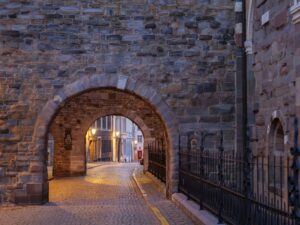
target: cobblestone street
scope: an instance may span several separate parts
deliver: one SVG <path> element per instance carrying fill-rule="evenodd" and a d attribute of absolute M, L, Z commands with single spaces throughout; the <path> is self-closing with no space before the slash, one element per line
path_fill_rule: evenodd
<path fill-rule="evenodd" d="M 0 209 L 0 224 L 11 225 L 55 225 L 61 224 L 66 225 L 83 225 L 104 224 L 127 225 L 163 224 L 151 210 L 152 202 L 155 198 L 156 206 L 169 224 L 193 224 L 188 218 L 169 201 L 164 199 L 162 195 L 149 184 L 150 180 L 144 179 L 141 170 L 142 168 L 136 164 L 103 163 L 102 165 L 89 169 L 87 177 L 78 177 L 74 178 L 58 179 L 50 181 L 50 202 L 44 206 L 10 207 L 5 207 Z M 137 176 L 137 180 L 143 180 L 142 185 L 147 185 L 146 189 L 149 200 L 149 203 L 143 198 L 135 182 L 132 177 L 133 172 L 136 167 Z"/>

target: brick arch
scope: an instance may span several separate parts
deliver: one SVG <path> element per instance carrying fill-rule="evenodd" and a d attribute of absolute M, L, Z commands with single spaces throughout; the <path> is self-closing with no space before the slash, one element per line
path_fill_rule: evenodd
<path fill-rule="evenodd" d="M 274 126 L 277 126 L 277 124 L 281 124 L 279 125 L 281 126 L 283 131 L 284 139 L 287 137 L 286 135 L 288 131 L 286 130 L 288 129 L 287 126 L 288 125 L 286 121 L 284 116 L 280 110 L 275 110 L 271 115 L 269 118 L 267 125 L 266 142 L 266 146 L 265 150 L 264 155 L 268 155 L 273 153 L 271 151 L 270 153 L 271 145 L 272 140 L 273 142 L 274 136 L 273 138 L 274 132 Z M 284 154 L 289 154 L 288 148 L 290 147 L 286 145 L 289 143 L 285 141 L 284 146 Z"/>
<path fill-rule="evenodd" d="M 151 87 L 144 84 L 140 81 L 135 80 L 129 77 L 121 75 L 116 76 L 100 75 L 95 75 L 91 76 L 86 76 L 66 86 L 52 99 L 48 101 L 40 112 L 37 118 L 33 135 L 33 146 L 32 144 L 33 151 L 36 156 L 35 159 L 30 162 L 30 167 L 39 167 L 43 168 L 42 184 L 43 190 L 43 202 L 47 201 L 48 191 L 46 168 L 45 166 L 46 138 L 50 125 L 60 109 L 67 103 L 69 99 L 89 91 L 104 88 L 111 88 L 120 91 L 122 91 L 135 96 L 151 106 L 160 118 L 165 128 L 168 145 L 167 150 L 168 159 L 167 162 L 167 191 L 168 195 L 177 191 L 177 175 L 176 166 L 178 159 L 177 153 L 178 149 L 177 142 L 178 144 L 178 129 L 175 117 L 172 112 L 159 94 Z M 140 119 L 134 117 L 138 120 L 132 120 L 139 124 Z M 130 118 L 132 115 L 127 114 L 125 116 Z"/>
<path fill-rule="evenodd" d="M 159 115 L 155 111 L 151 105 L 143 100 L 127 92 L 109 88 L 102 88 L 100 89 L 94 89 L 73 97 L 66 102 L 64 106 L 60 108 L 49 128 L 52 134 L 54 134 L 55 138 L 56 148 L 54 170 L 54 176 L 60 177 L 65 176 L 84 175 L 86 171 L 85 166 L 85 155 L 83 137 L 84 137 L 89 126 L 97 117 L 115 113 L 125 115 L 138 123 L 147 135 L 145 140 L 163 139 L 167 149 L 168 145 L 168 136 L 166 132 L 165 126 Z M 74 141 L 72 143 L 72 152 L 66 152 L 64 146 L 64 138 L 66 130 L 71 130 L 72 136 Z M 148 163 L 147 152 L 146 148 L 145 155 L 145 169 L 147 170 Z M 170 155 L 168 151 L 166 155 Z"/>
<path fill-rule="evenodd" d="M 39 114 L 36 122 L 34 130 L 33 139 L 35 143 L 39 143 L 39 141 L 43 140 L 47 132 L 48 127 L 57 112 L 60 107 L 64 105 L 67 99 L 80 94 L 86 91 L 99 88 L 115 88 L 119 90 L 127 91 L 136 95 L 140 97 L 151 104 L 156 110 L 159 115 L 160 115 L 166 126 L 169 136 L 172 145 L 177 145 L 177 140 L 178 132 L 177 123 L 174 115 L 162 98 L 153 88 L 144 84 L 143 82 L 135 80 L 129 77 L 121 75 L 117 76 L 99 75 L 95 75 L 91 76 L 86 76 L 66 86 L 52 99 L 47 102 Z M 122 85 L 121 80 L 126 80 L 126 84 Z M 39 146 L 33 146 L 36 148 Z"/>

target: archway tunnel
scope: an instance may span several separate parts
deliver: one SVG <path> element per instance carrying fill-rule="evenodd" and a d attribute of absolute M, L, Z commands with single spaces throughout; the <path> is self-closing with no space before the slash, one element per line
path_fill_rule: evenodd
<path fill-rule="evenodd" d="M 100 88 L 86 91 L 77 95 L 68 98 L 59 108 L 48 126 L 48 137 L 51 133 L 51 142 L 54 143 L 53 164 L 53 178 L 76 176 L 82 176 L 86 174 L 87 170 L 87 161 L 92 161 L 87 153 L 87 148 L 89 148 L 89 144 L 86 136 L 99 118 L 126 118 L 136 125 L 143 135 L 143 160 L 144 170 L 147 171 L 149 167 L 149 150 L 153 150 L 153 146 L 160 145 L 160 150 L 164 152 L 165 161 L 164 174 L 168 174 L 168 169 L 170 146 L 166 126 L 163 121 L 156 108 L 144 99 L 132 93 L 114 88 Z M 122 158 L 120 160 L 118 153 L 114 152 L 110 156 L 112 161 L 123 161 L 128 159 Z M 117 125 L 114 129 L 113 138 L 117 138 Z M 100 159 L 94 155 L 92 157 Z"/>

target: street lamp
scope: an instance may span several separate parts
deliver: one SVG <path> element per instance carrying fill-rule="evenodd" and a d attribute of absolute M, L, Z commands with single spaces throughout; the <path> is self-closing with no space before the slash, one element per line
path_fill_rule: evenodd
<path fill-rule="evenodd" d="M 138 142 L 137 139 L 134 139 L 133 144 L 131 155 L 132 155 L 131 158 L 132 161 L 135 161 L 137 152 L 137 146 Z"/>
<path fill-rule="evenodd" d="M 120 132 L 118 131 L 114 134 L 116 134 L 117 146 L 117 152 L 118 158 L 118 162 L 120 162 L 120 139 L 119 135 L 120 137 Z"/>
<path fill-rule="evenodd" d="M 91 138 L 92 142 L 91 141 L 92 149 L 92 157 L 91 157 L 93 161 L 97 160 L 97 155 L 96 142 L 94 138 L 95 138 L 95 135 L 97 130 L 96 128 L 92 128 L 91 130 L 92 136 Z"/>

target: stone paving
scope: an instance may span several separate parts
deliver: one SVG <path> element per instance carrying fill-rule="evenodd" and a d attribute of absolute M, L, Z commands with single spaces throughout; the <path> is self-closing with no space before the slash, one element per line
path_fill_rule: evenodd
<path fill-rule="evenodd" d="M 44 206 L 10 207 L 4 207 L 0 208 L 0 224 L 11 225 L 56 225 L 60 224 L 65 225 L 92 225 L 96 224 L 111 225 L 151 225 L 161 224 L 151 211 L 149 206 L 143 198 L 132 176 L 135 167 L 139 167 L 138 164 L 127 164 L 105 163 L 102 165 L 88 170 L 88 175 L 84 177 L 57 179 L 50 181 L 50 202 Z M 192 224 L 186 216 L 182 213 L 168 200 L 164 200 L 163 196 L 153 190 L 150 192 L 162 208 L 161 212 L 170 220 L 170 224 Z M 143 175 L 139 173 L 139 179 Z"/>
<path fill-rule="evenodd" d="M 151 205 L 159 209 L 161 213 L 167 220 L 169 224 L 176 225 L 193 225 L 194 223 L 179 209 L 175 206 L 173 202 L 165 198 L 163 193 L 159 192 L 152 181 L 148 176 L 144 174 L 141 167 L 138 167 L 135 172 L 136 178 L 138 182 L 146 193 L 147 195 L 146 199 Z"/>

